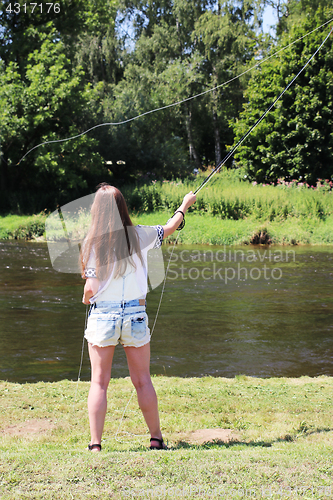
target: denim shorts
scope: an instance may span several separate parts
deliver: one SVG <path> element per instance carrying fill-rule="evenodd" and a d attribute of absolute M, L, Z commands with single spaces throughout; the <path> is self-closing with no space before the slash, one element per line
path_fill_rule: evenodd
<path fill-rule="evenodd" d="M 94 303 L 90 308 L 89 315 L 85 332 L 85 338 L 90 344 L 101 347 L 114 346 L 119 342 L 125 347 L 140 347 L 150 342 L 150 331 L 148 327 L 148 318 L 145 307 L 139 304 L 139 300 L 132 300 L 130 301 L 116 302 L 102 301 Z"/>

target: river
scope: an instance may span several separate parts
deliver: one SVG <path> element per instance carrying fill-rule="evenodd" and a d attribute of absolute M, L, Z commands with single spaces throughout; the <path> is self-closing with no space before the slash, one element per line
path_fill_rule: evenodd
<path fill-rule="evenodd" d="M 233 377 L 238 374 L 260 377 L 288 377 L 333 375 L 333 268 L 333 247 L 234 247 L 178 246 L 174 252 L 151 345 L 151 374 L 186 377 L 210 375 L 214 376 Z M 79 275 L 59 273 L 52 268 L 46 244 L 16 241 L 0 241 L 1 282 L 0 299 L 0 377 L 4 380 L 20 382 L 53 381 L 64 379 L 77 379 L 80 361 L 86 309 L 81 300 L 84 282 Z M 123 377 L 129 375 L 123 350 L 120 345 L 116 350 L 112 372 L 112 377 Z M 149 293 L 147 310 L 152 327 L 160 296 L 162 285 Z M 81 380 L 89 380 L 90 372 L 87 348 L 85 344 Z M 165 246 L 163 250 L 166 264 L 170 257 L 171 247 Z"/>

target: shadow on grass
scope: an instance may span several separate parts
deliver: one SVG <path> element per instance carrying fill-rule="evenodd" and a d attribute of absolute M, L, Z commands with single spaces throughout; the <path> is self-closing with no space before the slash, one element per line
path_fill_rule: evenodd
<path fill-rule="evenodd" d="M 229 448 L 237 446 L 243 446 L 264 447 L 268 447 L 272 446 L 272 443 L 267 441 L 249 441 L 249 442 L 238 440 L 223 441 L 221 440 L 214 440 L 201 444 L 197 444 L 189 443 L 185 441 L 180 441 L 174 446 L 169 448 L 170 450 L 189 449 L 197 450 L 210 449 L 214 449 L 222 447 L 225 448 Z"/>
<path fill-rule="evenodd" d="M 202 444 L 194 444 L 181 440 L 174 446 L 168 448 L 171 450 L 187 449 L 200 450 L 204 449 L 229 448 L 238 446 L 245 447 L 271 447 L 274 443 L 291 442 L 295 442 L 298 438 L 302 437 L 306 437 L 314 434 L 318 434 L 326 432 L 331 432 L 333 428 L 320 428 L 313 430 L 308 430 L 304 432 L 287 434 L 285 436 L 270 440 L 254 441 L 248 441 L 233 439 L 229 441 L 225 441 L 216 439 Z"/>

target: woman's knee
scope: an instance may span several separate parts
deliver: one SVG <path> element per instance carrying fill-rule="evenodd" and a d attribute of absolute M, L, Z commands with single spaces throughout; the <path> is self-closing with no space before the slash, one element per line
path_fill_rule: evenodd
<path fill-rule="evenodd" d="M 136 375 L 131 377 L 132 382 L 136 390 L 138 390 L 152 386 L 152 382 L 151 379 L 150 374 L 144 374 L 140 375 Z"/>
<path fill-rule="evenodd" d="M 97 386 L 102 390 L 104 390 L 106 391 L 108 387 L 110 379 L 110 376 L 107 375 L 103 373 L 96 373 L 98 374 L 93 374 L 91 378 L 91 383 L 96 385 Z"/>

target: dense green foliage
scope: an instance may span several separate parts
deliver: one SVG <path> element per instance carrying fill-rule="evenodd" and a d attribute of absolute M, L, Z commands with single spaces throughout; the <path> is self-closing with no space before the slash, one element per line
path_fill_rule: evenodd
<path fill-rule="evenodd" d="M 39 206 L 41 193 L 45 196 L 45 207 L 51 203 L 46 186 L 57 186 L 58 193 L 62 195 L 59 201 L 64 200 L 67 195 L 76 196 L 86 187 L 85 170 L 92 172 L 101 165 L 101 156 L 93 151 L 95 141 L 86 135 L 75 141 L 54 144 L 52 148 L 43 146 L 33 151 L 27 159 L 19 163 L 20 158 L 34 146 L 34 139 L 37 135 L 39 141 L 54 140 L 65 134 L 71 136 L 78 133 L 77 117 L 85 113 L 85 108 L 89 103 L 91 91 L 82 85 L 82 72 L 79 68 L 71 69 L 70 62 L 63 53 L 64 49 L 62 42 L 54 43 L 55 32 L 51 31 L 49 35 L 41 35 L 40 49 L 29 54 L 23 74 L 20 74 L 17 62 L 11 62 L 1 75 L 0 94 L 2 121 L 1 129 L 3 148 L 2 177 L 3 182 L 2 189 L 10 192 L 13 197 L 11 205 L 15 208 L 15 199 L 17 194 L 22 204 L 23 197 L 29 196 L 28 207 Z"/>
<path fill-rule="evenodd" d="M 120 186 L 154 180 L 185 179 L 194 167 L 203 170 L 219 162 L 232 145 L 262 112 L 317 47 L 324 34 L 322 29 L 263 64 L 260 68 L 237 79 L 233 78 L 281 47 L 332 17 L 332 2 L 320 0 L 269 1 L 277 13 L 276 38 L 262 32 L 261 25 L 266 1 L 178 0 L 64 0 L 47 12 L 49 3 L 42 2 L 32 11 L 32 5 L 21 0 L 15 4 L 2 0 L 0 18 L 2 28 L 0 38 L 0 212 L 34 212 L 55 207 L 92 191 L 99 182 L 106 181 Z M 313 183 L 317 177 L 330 177 L 332 149 L 331 119 L 332 109 L 332 44 L 330 39 L 316 59 L 283 99 L 238 151 L 237 159 L 252 177 L 261 182 L 266 179 L 276 181 L 278 177 L 301 176 Z M 75 139 L 64 141 L 94 126 L 109 123 Z M 229 213 L 235 209 L 225 206 L 218 209 L 217 213 Z M 145 116 L 121 125 L 110 125 L 128 120 L 141 114 Z M 172 106 L 178 102 L 198 94 L 202 96 Z M 147 113 L 153 109 L 170 106 L 155 113 Z"/>
<path fill-rule="evenodd" d="M 332 37 L 330 37 L 315 58 L 298 78 L 295 83 L 284 95 L 267 117 L 258 126 L 240 149 L 236 156 L 240 164 L 244 166 L 250 178 L 260 182 L 275 181 L 279 178 L 300 179 L 310 183 L 315 183 L 317 178 L 331 178 L 333 159 L 333 123 L 332 119 L 333 101 L 333 50 Z M 320 30 L 305 38 L 281 53 L 268 64 L 263 65 L 253 73 L 246 94 L 247 102 L 235 127 L 237 140 L 249 129 L 292 79 L 316 50 L 327 35 L 327 28 L 325 32 Z M 333 16 L 333 7 L 323 9 L 319 9 L 313 17 L 303 15 L 297 24 L 292 24 L 289 30 L 281 38 L 275 50 L 301 37 Z"/>
<path fill-rule="evenodd" d="M 46 3 L 40 4 L 32 15 L 32 4 L 21 3 L 20 15 L 10 11 L 11 2 L 3 2 L 1 18 L 3 29 L 0 50 L 0 109 L 1 127 L 0 132 L 1 150 L 0 193 L 0 209 L 24 210 L 35 211 L 54 206 L 83 193 L 89 189 L 89 181 L 103 175 L 103 160 L 96 147 L 99 143 L 91 136 L 86 135 L 72 141 L 42 146 L 34 150 L 20 162 L 21 158 L 37 145 L 46 141 L 53 141 L 76 135 L 88 124 L 96 119 L 96 107 L 98 88 L 86 81 L 84 68 L 75 62 L 74 54 L 78 52 L 80 37 L 83 32 L 89 37 L 91 32 L 101 30 L 98 14 L 108 6 L 108 15 L 104 15 L 104 23 L 110 22 L 109 15 L 113 11 L 107 2 L 91 2 L 61 3 L 60 13 L 45 17 Z"/>
<path fill-rule="evenodd" d="M 5 217 L 0 217 L 0 240 L 15 239 L 23 239 L 28 240 L 39 237 L 44 235 L 45 231 L 45 221 L 46 217 L 44 213 L 40 213 L 42 214 L 28 216 L 14 215 L 9 215 Z"/>

